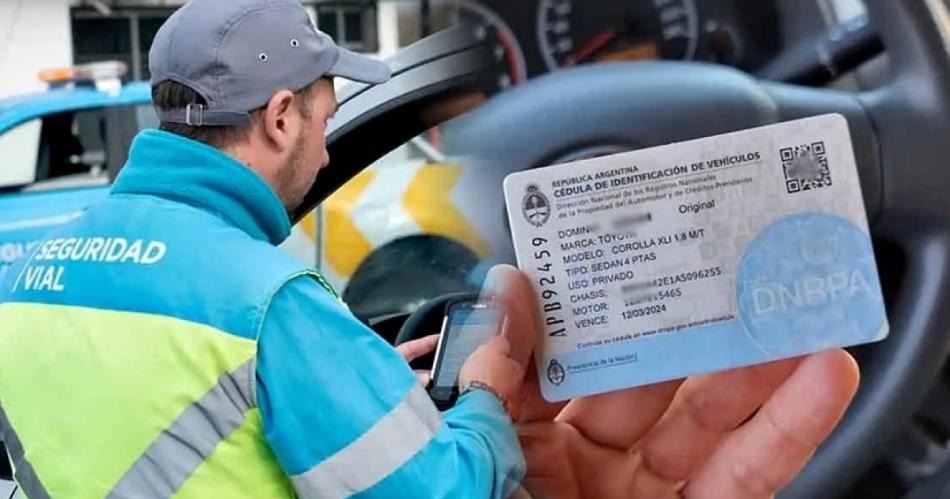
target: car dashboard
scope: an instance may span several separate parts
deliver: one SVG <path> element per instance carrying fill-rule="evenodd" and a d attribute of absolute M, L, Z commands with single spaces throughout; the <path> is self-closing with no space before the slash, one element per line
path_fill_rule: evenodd
<path fill-rule="evenodd" d="M 723 64 L 754 73 L 787 49 L 802 41 L 825 33 L 829 27 L 862 14 L 864 10 L 861 0 L 609 0 L 521 0 L 514 2 L 503 0 L 435 0 L 430 5 L 432 22 L 421 29 L 434 31 L 457 22 L 468 22 L 481 26 L 491 41 L 497 65 L 494 84 L 498 92 L 548 73 L 580 65 L 624 61 L 653 60 L 687 60 Z"/>

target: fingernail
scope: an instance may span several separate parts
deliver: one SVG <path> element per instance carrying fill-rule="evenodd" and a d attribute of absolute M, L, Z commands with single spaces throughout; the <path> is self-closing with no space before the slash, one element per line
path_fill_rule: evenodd
<path fill-rule="evenodd" d="M 484 294 L 497 294 L 501 291 L 502 285 L 502 279 L 500 275 L 503 270 L 497 266 L 491 268 L 488 272 L 482 285 L 482 290 Z"/>

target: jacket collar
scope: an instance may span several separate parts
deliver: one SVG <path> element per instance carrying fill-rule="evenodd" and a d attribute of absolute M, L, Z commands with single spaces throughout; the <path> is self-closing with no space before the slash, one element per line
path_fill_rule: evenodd
<path fill-rule="evenodd" d="M 140 133 L 133 142 L 128 161 L 113 185 L 111 192 L 115 194 L 137 194 L 150 195 L 186 204 L 213 213 L 258 240 L 267 241 L 274 245 L 280 244 L 290 235 L 291 227 L 289 217 L 283 204 L 269 185 L 256 173 L 229 156 L 210 146 L 170 133 L 157 130 L 147 130 Z"/>

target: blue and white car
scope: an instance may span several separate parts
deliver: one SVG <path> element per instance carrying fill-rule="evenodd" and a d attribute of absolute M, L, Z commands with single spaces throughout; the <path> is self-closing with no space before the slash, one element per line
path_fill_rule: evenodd
<path fill-rule="evenodd" d="M 158 125 L 150 103 L 150 86 L 144 82 L 123 85 L 118 81 L 122 65 L 109 63 L 54 72 L 49 76 L 63 79 L 46 92 L 0 100 L 0 157 L 4 166 L 0 171 L 0 267 L 5 266 L 28 251 L 35 242 L 53 228 L 77 216 L 82 209 L 105 196 L 110 182 L 125 160 L 132 137 L 140 129 Z M 63 83 L 84 77 L 90 78 L 89 83 Z M 103 74 L 107 69 L 113 74 Z"/>

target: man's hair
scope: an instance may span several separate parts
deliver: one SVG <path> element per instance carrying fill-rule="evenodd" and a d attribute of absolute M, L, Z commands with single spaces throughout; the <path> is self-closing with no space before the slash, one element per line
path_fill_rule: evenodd
<path fill-rule="evenodd" d="M 231 126 L 208 126 L 196 127 L 184 124 L 163 122 L 160 125 L 160 130 L 176 134 L 208 145 L 220 149 L 224 149 L 243 142 L 247 140 L 251 129 L 250 125 Z M 168 80 L 153 87 L 152 92 L 153 105 L 158 109 L 164 111 L 184 108 L 190 104 L 201 105 L 207 105 L 206 101 L 200 94 L 190 87 L 177 82 Z M 295 93 L 295 106 L 305 120 L 309 121 L 311 117 L 311 110 L 310 103 L 320 81 L 319 79 Z M 257 119 L 261 109 L 251 111 L 251 120 Z"/>

